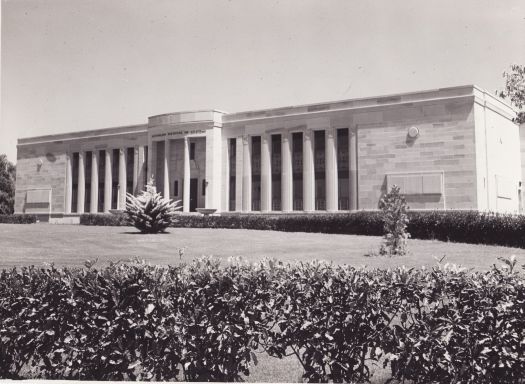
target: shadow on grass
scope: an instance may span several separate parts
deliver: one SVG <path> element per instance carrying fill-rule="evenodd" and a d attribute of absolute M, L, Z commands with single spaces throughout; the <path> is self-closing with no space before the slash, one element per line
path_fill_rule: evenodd
<path fill-rule="evenodd" d="M 128 231 L 124 232 L 120 232 L 120 234 L 133 235 L 163 235 L 170 234 L 170 232 L 166 232 L 150 233 L 143 233 L 139 231 L 135 231 L 131 232 L 132 231 Z"/>

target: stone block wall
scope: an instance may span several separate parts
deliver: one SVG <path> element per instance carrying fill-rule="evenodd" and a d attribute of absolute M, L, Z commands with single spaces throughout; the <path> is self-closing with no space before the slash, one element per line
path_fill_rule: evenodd
<path fill-rule="evenodd" d="M 389 107 L 373 113 L 362 112 L 354 115 L 353 122 L 357 126 L 358 142 L 358 173 L 359 209 L 377 209 L 380 198 L 387 191 L 387 174 L 430 174 L 443 171 L 444 186 L 443 193 L 418 194 L 405 196 L 411 209 L 477 209 L 476 195 L 475 138 L 473 112 L 473 101 L 462 99 L 420 104 Z M 420 135 L 413 139 L 408 136 L 409 127 L 417 127 Z"/>
<path fill-rule="evenodd" d="M 15 213 L 34 213 L 63 212 L 65 200 L 66 162 L 66 155 L 64 150 L 58 145 L 32 145 L 30 146 L 19 146 L 17 157 L 17 171 L 15 201 Z M 44 207 L 42 203 L 27 202 L 27 191 L 39 189 L 44 190 L 48 189 L 51 191 L 50 206 L 49 208 Z"/>

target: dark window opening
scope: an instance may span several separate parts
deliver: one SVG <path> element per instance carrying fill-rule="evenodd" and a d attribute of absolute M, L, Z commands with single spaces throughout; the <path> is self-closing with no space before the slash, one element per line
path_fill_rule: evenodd
<path fill-rule="evenodd" d="M 134 169 L 135 155 L 135 151 L 133 147 L 126 148 L 126 192 L 132 194 L 134 194 L 133 187 Z"/>
<path fill-rule="evenodd" d="M 349 132 L 348 128 L 344 128 L 340 129 L 337 129 L 337 144 L 338 184 L 338 210 L 349 210 L 349 155 L 348 157 L 349 149 Z"/>
<path fill-rule="evenodd" d="M 79 156 L 79 152 L 74 152 L 72 158 L 72 189 L 71 208 L 70 206 L 72 214 L 73 213 L 77 213 L 78 191 L 78 178 Z"/>
<path fill-rule="evenodd" d="M 251 138 L 252 142 L 251 164 L 252 168 L 252 211 L 260 211 L 261 207 L 261 136 L 254 136 Z"/>
<path fill-rule="evenodd" d="M 206 185 L 207 183 L 205 179 L 203 179 L 202 182 L 202 194 L 204 197 L 206 190 Z"/>
<path fill-rule="evenodd" d="M 174 196 L 178 196 L 179 194 L 179 184 L 178 180 L 175 180 L 174 182 L 174 186 L 173 190 L 174 192 L 173 191 Z"/>
<path fill-rule="evenodd" d="M 189 156 L 190 160 L 195 160 L 195 143 L 191 142 L 193 143 L 190 143 L 190 151 Z"/>
<path fill-rule="evenodd" d="M 84 156 L 85 172 L 85 193 L 84 208 L 84 212 L 90 212 L 91 202 L 91 186 L 92 164 L 92 151 L 87 151 Z"/>
<path fill-rule="evenodd" d="M 235 211 L 236 189 L 236 139 L 232 137 L 229 141 L 229 168 L 230 172 L 229 189 L 229 198 L 228 207 L 229 211 Z"/>
<path fill-rule="evenodd" d="M 148 145 L 144 146 L 144 168 L 143 179 L 144 185 L 147 185 L 149 178 L 148 171 L 149 173 L 148 166 L 148 155 L 149 157 L 148 150 Z"/>

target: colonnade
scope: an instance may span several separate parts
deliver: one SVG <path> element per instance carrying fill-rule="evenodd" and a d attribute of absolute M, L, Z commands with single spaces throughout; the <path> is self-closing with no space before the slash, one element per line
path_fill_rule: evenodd
<path fill-rule="evenodd" d="M 242 145 L 242 167 L 237 166 L 235 182 L 236 198 L 234 210 L 246 212 L 252 211 L 252 136 L 236 137 L 236 147 Z M 324 172 L 326 204 L 326 211 L 339 211 L 339 184 L 337 150 L 337 132 L 335 128 L 324 129 L 325 139 L 325 159 Z M 316 211 L 314 140 L 314 130 L 301 130 L 303 139 L 302 144 L 302 211 Z M 281 211 L 294 211 L 293 190 L 293 160 L 292 133 L 288 132 L 274 133 L 281 136 Z M 260 207 L 262 212 L 268 212 L 273 210 L 272 204 L 271 133 L 266 132 L 259 135 L 261 139 L 261 149 L 260 168 L 261 182 Z M 348 210 L 356 210 L 358 205 L 357 176 L 357 144 L 356 131 L 349 128 L 348 133 Z M 239 162 L 239 150 L 237 149 L 237 162 Z M 243 193 L 240 200 L 239 192 Z"/>
<path fill-rule="evenodd" d="M 76 152 L 68 152 L 66 158 L 66 180 L 65 203 L 65 213 L 71 213 L 73 200 L 73 159 L 74 153 L 78 153 L 78 157 L 76 213 L 84 213 L 86 200 L 86 157 L 91 154 L 91 180 L 89 213 L 95 213 L 99 212 L 99 166 L 101 159 L 101 152 L 104 152 L 104 181 L 103 204 L 103 212 L 108 212 L 112 209 L 113 193 L 113 164 L 115 160 L 113 148 L 101 150 L 95 149 L 90 151 L 84 150 Z M 114 148 L 118 150 L 118 161 L 119 165 L 118 170 L 117 209 L 121 210 L 125 209 L 128 178 L 127 172 L 128 154 L 128 147 Z M 133 149 L 133 157 L 132 190 L 134 194 L 144 189 L 146 161 L 145 160 L 145 150 L 146 146 L 134 146 Z"/>

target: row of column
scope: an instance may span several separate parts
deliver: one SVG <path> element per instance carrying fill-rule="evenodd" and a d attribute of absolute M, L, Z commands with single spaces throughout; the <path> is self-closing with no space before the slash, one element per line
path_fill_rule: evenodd
<path fill-rule="evenodd" d="M 119 148 L 118 190 L 117 209 L 121 210 L 125 209 L 126 199 L 127 175 L 127 148 Z M 112 204 L 113 182 L 112 165 L 114 160 L 113 149 L 105 149 L 104 205 L 103 212 L 109 212 Z M 91 170 L 90 213 L 98 213 L 99 170 L 100 150 L 94 150 L 90 152 L 92 157 Z M 85 201 L 85 159 L 88 151 L 79 151 L 78 166 L 77 193 L 77 213 L 84 213 Z M 133 176 L 133 192 L 144 190 L 144 146 L 138 146 L 134 148 L 135 154 Z M 72 209 L 73 176 L 72 161 L 73 153 L 68 153 L 66 163 L 66 182 L 65 213 L 71 213 Z"/>
<path fill-rule="evenodd" d="M 188 137 L 183 137 L 183 148 L 184 153 L 183 158 L 183 207 L 183 212 L 190 212 L 190 188 L 191 170 L 190 165 L 189 142 Z M 163 196 L 169 199 L 170 195 L 171 178 L 170 177 L 170 158 L 171 146 L 170 144 L 171 140 L 165 138 L 164 143 L 163 174 L 164 185 L 163 186 Z"/>
<path fill-rule="evenodd" d="M 325 172 L 326 194 L 326 210 L 331 211 L 338 211 L 338 175 L 336 130 L 332 128 L 325 130 Z M 314 130 L 304 130 L 303 135 L 303 211 L 315 211 L 315 172 L 313 142 Z M 252 211 L 252 180 L 251 157 L 251 146 L 250 135 L 237 138 L 237 148 L 243 146 L 242 170 L 237 168 L 236 175 L 242 171 L 242 177 L 236 177 L 236 191 L 242 191 L 242 203 L 236 198 L 236 211 Z M 281 211 L 293 211 L 293 191 L 292 142 L 291 133 L 285 131 L 281 136 Z M 272 180 L 271 165 L 271 133 L 266 133 L 261 135 L 261 211 L 267 212 L 272 210 L 271 184 Z M 350 128 L 349 133 L 348 153 L 349 169 L 349 210 L 357 210 L 357 143 L 356 132 Z"/>

